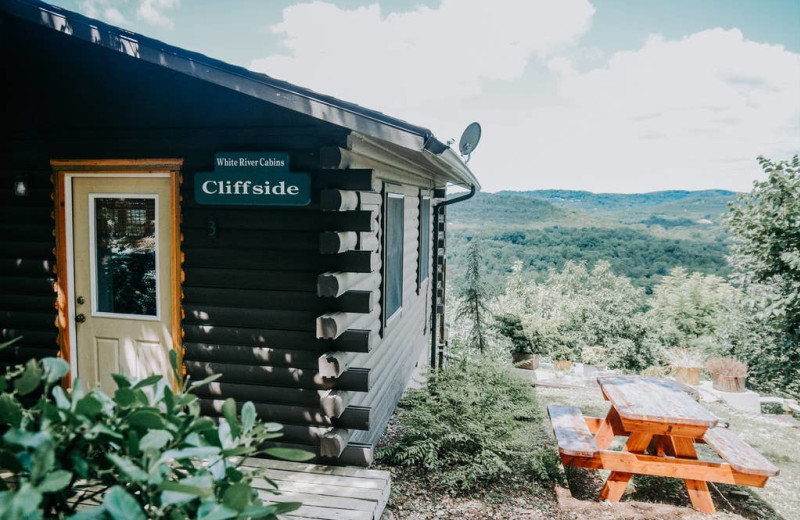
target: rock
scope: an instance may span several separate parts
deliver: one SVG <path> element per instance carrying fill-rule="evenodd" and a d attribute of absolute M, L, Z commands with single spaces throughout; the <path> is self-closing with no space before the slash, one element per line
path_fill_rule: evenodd
<path fill-rule="evenodd" d="M 796 418 L 791 415 L 778 415 L 772 416 L 772 419 L 777 421 L 782 424 L 795 428 L 800 428 L 800 423 Z"/>

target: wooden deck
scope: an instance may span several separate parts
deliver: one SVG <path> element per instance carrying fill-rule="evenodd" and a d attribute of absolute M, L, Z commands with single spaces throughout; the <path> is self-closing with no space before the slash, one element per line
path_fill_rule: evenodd
<path fill-rule="evenodd" d="M 389 498 L 390 488 L 390 472 L 350 467 L 341 467 L 251 458 L 244 465 L 259 468 L 268 467 L 267 476 L 278 484 L 281 494 L 277 496 L 266 492 L 260 493 L 261 498 L 269 502 L 302 502 L 302 507 L 284 516 L 286 518 L 333 520 L 379 520 Z M 254 487 L 259 487 L 259 481 L 254 481 Z"/>
<path fill-rule="evenodd" d="M 246 460 L 244 466 L 254 468 L 268 468 L 266 476 L 278 484 L 281 494 L 277 495 L 262 490 L 273 489 L 265 480 L 259 479 L 253 480 L 253 487 L 259 490 L 259 495 L 265 502 L 301 502 L 303 507 L 280 517 L 285 519 L 346 520 L 379 520 L 387 503 L 390 492 L 390 475 L 388 471 L 372 470 L 353 467 L 340 467 L 253 458 Z M 103 497 L 98 495 L 90 499 L 76 498 L 79 502 L 78 509 L 99 505 Z M 0 479 L 10 482 L 11 474 L 7 472 L 1 472 Z M 102 488 L 95 486 L 94 491 Z"/>

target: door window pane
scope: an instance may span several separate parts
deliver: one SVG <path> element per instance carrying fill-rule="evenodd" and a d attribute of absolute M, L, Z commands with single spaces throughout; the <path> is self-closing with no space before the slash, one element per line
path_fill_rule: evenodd
<path fill-rule="evenodd" d="M 148 316 L 157 316 L 156 235 L 156 199 L 151 197 L 99 198 L 94 198 L 95 232 L 94 237 L 96 288 L 95 300 L 97 312 Z"/>

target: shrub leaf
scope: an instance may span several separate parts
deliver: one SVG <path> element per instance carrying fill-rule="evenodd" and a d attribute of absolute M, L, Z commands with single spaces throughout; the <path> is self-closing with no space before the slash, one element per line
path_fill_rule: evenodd
<path fill-rule="evenodd" d="M 128 493 L 125 489 L 120 486 L 114 486 L 104 495 L 103 504 L 105 509 L 110 516 L 115 520 L 147 520 L 145 515 L 135 497 Z"/>

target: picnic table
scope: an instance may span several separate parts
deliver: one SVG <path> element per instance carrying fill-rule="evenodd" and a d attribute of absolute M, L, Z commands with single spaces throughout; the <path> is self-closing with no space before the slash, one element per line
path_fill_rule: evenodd
<path fill-rule="evenodd" d="M 619 501 L 634 474 L 679 478 L 684 479 L 693 508 L 712 514 L 715 510 L 707 482 L 763 487 L 769 478 L 778 475 L 779 469 L 731 431 L 718 425 L 718 419 L 672 381 L 634 376 L 606 376 L 597 379 L 605 399 L 612 404 L 606 418 L 584 417 L 578 407 L 550 405 L 548 410 L 558 443 L 559 451 L 563 465 L 612 471 L 599 495 L 599 500 Z M 718 454 L 722 461 L 699 460 L 695 445 L 699 443 L 706 444 Z M 615 436 L 627 437 L 623 451 L 609 450 Z"/>

